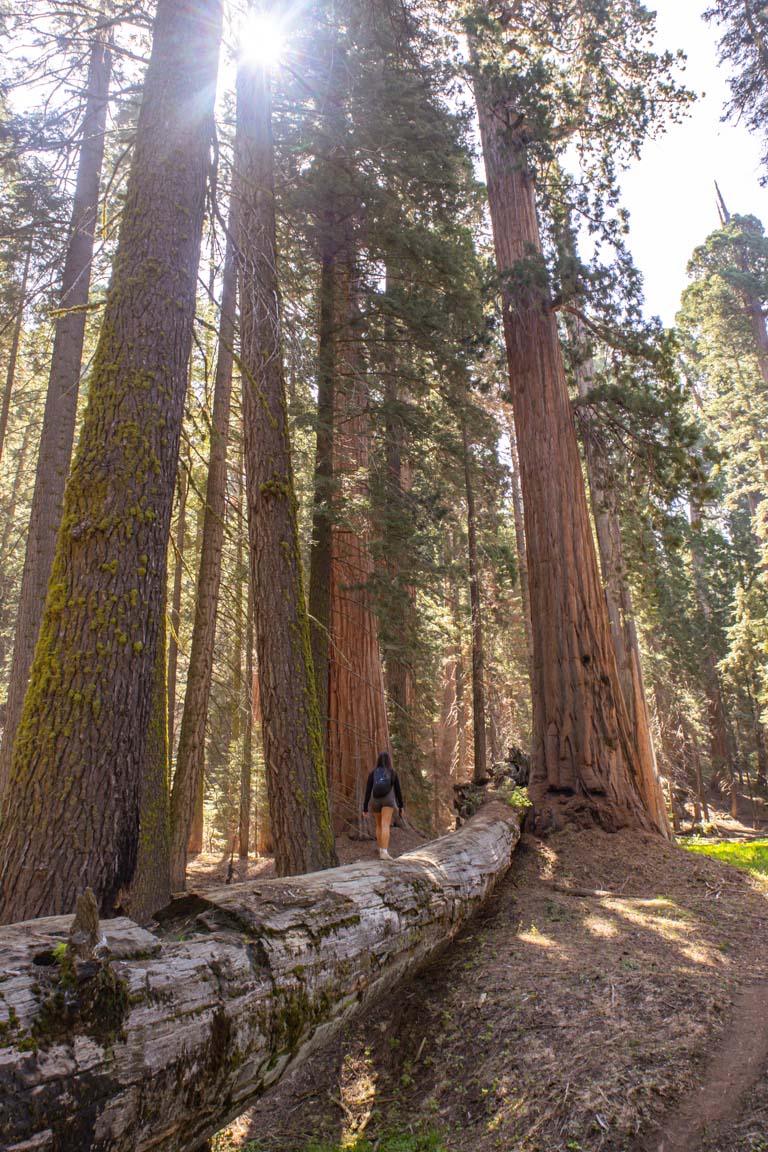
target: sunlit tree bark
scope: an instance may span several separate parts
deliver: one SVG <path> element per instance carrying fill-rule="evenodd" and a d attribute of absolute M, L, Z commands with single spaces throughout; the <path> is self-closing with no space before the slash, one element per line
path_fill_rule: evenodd
<path fill-rule="evenodd" d="M 69 482 L 46 607 L 16 742 L 0 838 L 1 914 L 7 922 L 69 911 L 87 884 L 94 890 L 103 912 L 110 914 L 133 879 L 137 862 L 142 778 L 157 691 L 156 670 L 165 604 L 167 550 L 194 313 L 221 26 L 220 0 L 159 0 L 115 265 L 90 379 L 89 400 Z"/>

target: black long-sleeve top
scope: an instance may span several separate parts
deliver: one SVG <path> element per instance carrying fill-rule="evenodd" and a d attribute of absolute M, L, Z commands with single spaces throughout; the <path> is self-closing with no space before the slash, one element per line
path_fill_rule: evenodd
<path fill-rule="evenodd" d="M 392 769 L 392 786 L 394 790 L 398 809 L 404 809 L 404 804 L 398 774 Z M 372 770 L 369 775 L 367 781 L 363 810 L 367 812 L 373 788 L 374 770 Z"/>

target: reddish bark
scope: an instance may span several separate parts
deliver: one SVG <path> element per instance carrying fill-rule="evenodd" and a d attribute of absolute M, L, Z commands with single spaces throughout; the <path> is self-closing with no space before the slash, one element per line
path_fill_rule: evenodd
<path fill-rule="evenodd" d="M 532 792 L 538 829 L 595 822 L 607 829 L 653 827 L 640 796 L 641 776 L 619 681 L 591 531 L 576 438 L 555 319 L 545 292 L 538 285 L 543 258 L 536 209 L 533 176 L 527 165 L 523 126 L 504 94 L 497 98 L 488 80 L 477 79 L 476 89 L 497 265 L 502 281 L 504 327 L 524 501 L 534 646 Z M 511 295 L 509 271 L 528 268 L 532 284 Z"/>
<path fill-rule="evenodd" d="M 650 727 L 639 644 L 621 536 L 615 478 L 603 444 L 599 437 L 592 409 L 587 405 L 582 410 L 582 437 L 610 628 L 620 681 L 629 719 L 641 777 L 641 793 L 647 810 L 664 836 L 670 837 L 670 830 L 665 800 L 660 784 Z M 594 365 L 591 357 L 581 360 L 588 344 L 583 322 L 577 318 L 568 326 L 577 356 L 576 379 L 581 399 L 588 399 L 594 385 Z"/>
<path fill-rule="evenodd" d="M 365 365 L 357 345 L 358 308 L 354 253 L 348 248 L 337 264 L 337 313 L 341 322 L 336 355 L 337 370 L 334 391 L 334 429 L 333 470 L 337 504 L 332 536 L 331 603 L 331 652 L 329 682 L 329 769 L 337 824 L 350 821 L 360 811 L 363 784 L 380 751 L 390 748 L 377 622 L 368 585 L 373 574 L 368 511 L 369 487 L 368 479 L 370 430 Z"/>

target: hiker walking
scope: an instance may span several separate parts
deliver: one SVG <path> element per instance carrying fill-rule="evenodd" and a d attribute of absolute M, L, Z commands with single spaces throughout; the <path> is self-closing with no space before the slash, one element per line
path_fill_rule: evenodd
<path fill-rule="evenodd" d="M 368 777 L 365 794 L 363 813 L 367 816 L 369 809 L 375 814 L 376 826 L 376 838 L 378 846 L 378 854 L 381 859 L 391 859 L 388 849 L 390 836 L 390 827 L 395 807 L 402 816 L 404 806 L 399 779 L 391 764 L 391 760 L 388 752 L 384 751 L 379 754 L 376 765 Z"/>

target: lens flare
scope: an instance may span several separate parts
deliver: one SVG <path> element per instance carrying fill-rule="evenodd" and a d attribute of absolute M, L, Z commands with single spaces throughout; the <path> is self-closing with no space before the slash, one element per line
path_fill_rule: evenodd
<path fill-rule="evenodd" d="M 264 67 L 272 66 L 278 62 L 285 47 L 285 35 L 279 19 L 270 13 L 254 11 L 250 13 L 244 22 L 240 37 L 240 54 L 242 59 Z"/>

